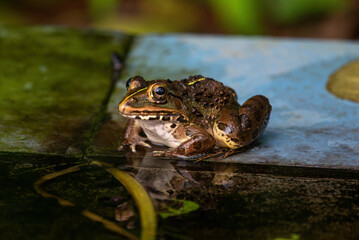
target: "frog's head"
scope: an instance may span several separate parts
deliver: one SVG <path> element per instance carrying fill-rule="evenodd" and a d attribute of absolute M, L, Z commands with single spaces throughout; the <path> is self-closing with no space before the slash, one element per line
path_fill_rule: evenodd
<path fill-rule="evenodd" d="M 119 104 L 119 111 L 124 117 L 142 120 L 174 121 L 186 121 L 187 117 L 185 113 L 182 100 L 176 92 L 171 81 L 167 80 L 163 80 L 145 81 L 141 76 L 136 76 L 131 78 L 125 83 L 128 91 L 126 95 Z"/>

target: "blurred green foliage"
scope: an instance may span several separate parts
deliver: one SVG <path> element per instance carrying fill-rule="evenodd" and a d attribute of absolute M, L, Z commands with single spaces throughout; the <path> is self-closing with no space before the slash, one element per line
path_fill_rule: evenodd
<path fill-rule="evenodd" d="M 88 0 L 89 9 L 91 17 L 96 20 L 96 19 L 100 19 L 107 15 L 112 15 L 116 14 L 117 7 L 120 3 L 122 1 L 118 0 Z"/>
<path fill-rule="evenodd" d="M 230 31 L 236 33 L 240 32 L 247 34 L 257 34 L 262 33 L 263 29 L 263 25 L 261 21 L 260 11 L 260 2 L 257 0 L 229 0 L 225 1 L 211 0 L 210 3 L 214 12 L 215 12 L 220 19 L 224 26 Z"/>
<path fill-rule="evenodd" d="M 237 0 L 227 0 L 223 1 L 215 0 L 112 0 L 78 0 L 74 1 L 66 0 L 56 0 L 52 1 L 42 0 L 0 0 L 0 22 L 15 23 L 40 24 L 31 20 L 40 18 L 35 15 L 40 13 L 32 9 L 44 11 L 49 8 L 58 8 L 56 21 L 41 19 L 42 23 L 71 25 L 71 19 L 78 19 L 72 15 L 82 13 L 82 25 L 114 29 L 136 33 L 155 32 L 213 32 L 243 34 L 265 34 L 267 29 L 273 25 L 286 26 L 314 21 L 323 17 L 348 9 L 351 0 Z M 72 11 L 74 7 L 82 6 L 81 10 Z"/>
<path fill-rule="evenodd" d="M 345 10 L 348 2 L 344 0 L 269 0 L 265 1 L 261 0 L 229 0 L 223 1 L 211 0 L 210 2 L 213 10 L 230 32 L 248 34 L 263 34 L 266 24 L 266 19 L 278 24 L 283 25 L 293 24 L 313 18 L 319 18 L 337 11 Z"/>
<path fill-rule="evenodd" d="M 283 24 L 288 24 L 297 23 L 309 17 L 319 17 L 325 15 L 330 14 L 339 10 L 344 10 L 347 6 L 347 1 L 339 0 L 289 0 L 291 1 L 285 0 L 278 0 L 274 1 L 272 0 L 267 1 L 275 4 L 271 7 L 272 11 L 272 16 L 279 22 Z"/>

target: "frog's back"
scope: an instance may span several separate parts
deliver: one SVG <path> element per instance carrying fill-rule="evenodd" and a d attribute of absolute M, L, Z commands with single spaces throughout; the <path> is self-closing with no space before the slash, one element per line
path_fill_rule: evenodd
<path fill-rule="evenodd" d="M 188 96 L 193 103 L 198 103 L 194 105 L 198 105 L 203 106 L 204 109 L 215 109 L 219 110 L 224 106 L 230 104 L 237 104 L 237 96 L 234 90 L 230 88 L 223 85 L 222 83 L 211 78 L 206 78 L 201 75 L 196 75 L 180 81 L 187 86 L 187 90 Z M 202 107 L 199 108 L 202 109 Z"/>
<path fill-rule="evenodd" d="M 215 120 L 220 114 L 223 108 L 230 108 L 239 109 L 240 106 L 237 102 L 237 97 L 233 89 L 225 86 L 221 83 L 211 78 L 206 78 L 200 75 L 196 75 L 176 82 L 176 84 L 184 86 L 183 96 L 182 94 L 183 99 L 186 103 L 185 104 L 188 108 L 188 115 L 191 120 L 190 121 L 202 127 L 208 131 L 211 132 Z"/>

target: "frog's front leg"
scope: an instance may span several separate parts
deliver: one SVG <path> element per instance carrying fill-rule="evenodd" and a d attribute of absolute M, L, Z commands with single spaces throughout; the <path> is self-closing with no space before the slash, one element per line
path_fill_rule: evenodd
<path fill-rule="evenodd" d="M 173 150 L 169 150 L 165 152 L 157 151 L 152 154 L 155 156 L 164 156 L 186 158 L 193 156 L 193 157 L 197 157 L 197 156 L 210 151 L 214 148 L 215 144 L 215 139 L 205 130 L 196 125 L 192 124 L 190 125 L 180 125 L 176 130 L 174 134 L 177 137 L 184 140 L 180 145 Z"/>
<path fill-rule="evenodd" d="M 231 149 L 233 153 L 239 150 L 238 149 L 247 146 L 256 140 L 264 131 L 269 120 L 271 110 L 271 106 L 267 98 L 260 95 L 249 98 L 240 108 L 231 107 L 225 108 L 221 111 L 221 116 L 216 121 L 213 129 L 215 137 L 217 141 L 217 145 Z M 232 154 L 230 151 L 226 156 Z"/>
<path fill-rule="evenodd" d="M 145 137 L 143 137 L 139 134 L 143 131 L 139 124 L 137 120 L 133 119 L 130 119 L 127 123 L 125 130 L 124 136 L 124 140 L 122 142 L 121 146 L 119 146 L 118 150 L 121 151 L 127 146 L 130 147 L 130 148 L 132 152 L 136 152 L 136 146 L 139 145 L 150 148 L 152 146 L 145 142 L 148 139 Z"/>

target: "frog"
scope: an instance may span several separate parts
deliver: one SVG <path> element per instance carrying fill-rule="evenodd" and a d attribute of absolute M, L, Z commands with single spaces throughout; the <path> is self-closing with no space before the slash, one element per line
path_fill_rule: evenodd
<path fill-rule="evenodd" d="M 135 76 L 128 79 L 126 83 L 127 93 L 118 105 L 119 113 L 124 117 L 129 119 L 125 128 L 123 140 L 118 150 L 122 151 L 127 148 L 136 153 L 136 147 L 141 146 L 147 148 L 151 148 L 150 144 L 169 147 L 163 151 L 153 151 L 153 156 L 202 159 L 220 155 L 226 157 L 247 148 L 262 135 L 268 124 L 272 108 L 267 97 L 260 95 L 256 95 L 250 98 L 240 105 L 236 93 L 233 89 L 214 79 L 200 75 L 196 75 L 180 80 L 159 79 L 146 81 L 142 76 Z"/>

